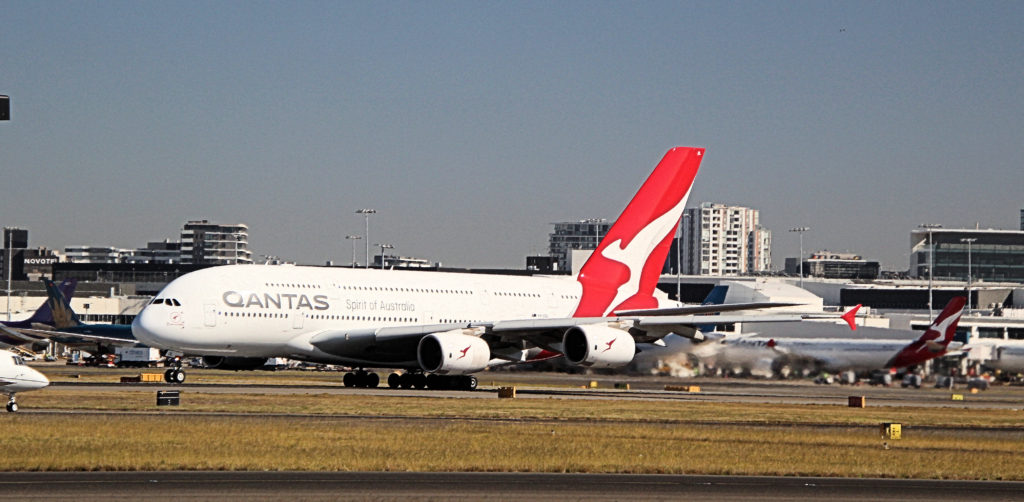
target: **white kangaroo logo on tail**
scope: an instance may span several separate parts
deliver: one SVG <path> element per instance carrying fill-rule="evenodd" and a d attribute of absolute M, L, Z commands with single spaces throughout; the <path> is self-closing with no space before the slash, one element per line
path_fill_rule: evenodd
<path fill-rule="evenodd" d="M 636 234 L 626 247 L 622 247 L 622 240 L 618 239 L 602 250 L 601 255 L 609 259 L 621 263 L 629 269 L 630 273 L 628 281 L 620 286 L 613 301 L 608 306 L 605 315 L 626 300 L 639 292 L 639 284 L 647 258 L 658 244 L 676 225 L 684 208 L 689 194 L 689 189 L 675 206 L 651 222 Z"/>

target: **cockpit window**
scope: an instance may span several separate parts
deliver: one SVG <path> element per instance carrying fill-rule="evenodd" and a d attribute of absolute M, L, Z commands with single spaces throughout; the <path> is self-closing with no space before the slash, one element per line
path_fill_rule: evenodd
<path fill-rule="evenodd" d="M 162 298 L 158 298 L 151 301 L 151 304 L 165 304 L 169 306 L 182 306 L 177 299 L 169 298 L 166 299 Z"/>
<path fill-rule="evenodd" d="M 15 365 L 25 365 L 25 362 L 23 358 L 19 356 L 13 356 L 13 358 Z"/>

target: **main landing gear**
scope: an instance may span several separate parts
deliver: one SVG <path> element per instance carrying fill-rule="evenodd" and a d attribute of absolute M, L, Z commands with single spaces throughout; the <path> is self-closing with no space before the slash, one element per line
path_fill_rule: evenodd
<path fill-rule="evenodd" d="M 465 375 L 444 375 L 432 374 L 428 375 L 418 372 L 407 372 L 405 373 L 393 373 L 388 376 L 388 386 L 393 389 L 398 388 L 409 389 L 414 387 L 421 390 L 427 388 L 434 390 L 475 390 L 478 382 L 475 376 Z"/>
<path fill-rule="evenodd" d="M 13 413 L 18 411 L 19 407 L 16 401 L 15 396 L 12 392 L 9 397 L 9 401 L 6 406 L 7 412 Z"/>
<path fill-rule="evenodd" d="M 345 387 L 357 387 L 374 388 L 379 385 L 380 379 L 377 374 L 360 369 L 355 372 L 349 372 L 344 375 L 343 382 Z"/>

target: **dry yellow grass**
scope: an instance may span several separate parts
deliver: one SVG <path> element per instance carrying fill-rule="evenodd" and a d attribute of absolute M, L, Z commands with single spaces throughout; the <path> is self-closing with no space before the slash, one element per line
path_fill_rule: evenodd
<path fill-rule="evenodd" d="M 847 408 L 844 401 L 833 405 L 734 403 L 676 400 L 656 400 L 650 401 L 607 399 L 598 400 L 523 398 L 509 400 L 395 396 L 374 396 L 325 393 L 319 390 L 294 390 L 282 394 L 230 393 L 215 393 L 186 389 L 182 393 L 182 405 L 175 411 L 341 415 L 535 419 L 555 420 L 640 421 L 655 423 L 706 423 L 876 425 L 882 422 L 895 422 L 918 426 L 974 427 L 1018 427 L 1024 424 L 1024 412 L 1007 409 L 975 409 L 948 407 L 889 407 Z M 39 408 L 94 410 L 155 410 L 155 395 L 162 385 L 135 390 L 99 391 L 54 387 L 18 396 L 24 409 Z"/>
<path fill-rule="evenodd" d="M 378 470 L 603 472 L 801 475 L 970 479 L 1024 479 L 1024 438 L 1019 411 L 952 408 L 903 408 L 713 403 L 706 402 L 549 399 L 456 399 L 311 393 L 271 395 L 206 393 L 184 390 L 180 408 L 156 408 L 154 388 L 118 392 L 52 388 L 19 396 L 23 408 L 147 411 L 155 414 L 0 414 L 0 425 L 6 432 L 0 440 L 0 470 L 160 470 L 183 469 L 246 470 Z M 883 449 L 877 424 L 888 421 L 904 423 L 904 438 Z M 426 420 L 376 419 L 382 416 L 420 417 Z M 211 416 L 208 412 L 231 412 L 239 416 Z"/>
<path fill-rule="evenodd" d="M 672 424 L 647 426 L 616 423 L 486 423 L 446 420 L 410 424 L 404 421 L 343 419 L 323 417 L 231 417 L 191 415 L 82 415 L 4 415 L 0 421 L 7 432 L 0 445 L 7 455 L 0 457 L 0 470 L 369 470 L 605 472 L 800 475 L 968 479 L 1023 479 L 1024 457 L 1016 454 L 1024 444 L 1019 434 L 980 432 L 949 433 L 919 432 L 884 449 L 877 430 L 865 428 L 826 430 L 812 426 L 723 426 Z"/>

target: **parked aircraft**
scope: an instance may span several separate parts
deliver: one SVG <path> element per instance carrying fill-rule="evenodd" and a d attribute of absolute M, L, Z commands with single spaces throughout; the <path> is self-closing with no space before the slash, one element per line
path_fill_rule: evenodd
<path fill-rule="evenodd" d="M 44 388 L 50 383 L 45 375 L 26 365 L 25 360 L 20 356 L 8 350 L 0 349 L 0 392 L 7 394 L 9 398 L 6 408 L 8 412 L 16 412 L 19 408 L 15 398 L 16 393 Z"/>
<path fill-rule="evenodd" d="M 133 346 L 136 342 L 131 330 L 131 325 L 97 323 L 91 324 L 83 323 L 70 306 L 69 298 L 49 279 L 43 278 L 48 296 L 46 307 L 52 317 L 51 326 L 20 327 L 11 330 L 22 335 L 39 339 L 49 339 L 62 344 L 99 353 L 112 352 L 114 346 Z"/>
<path fill-rule="evenodd" d="M 22 329 L 53 329 L 55 322 L 49 302 L 44 302 L 28 319 L 17 321 L 0 321 L 0 344 L 15 346 L 44 341 L 46 337 L 21 332 Z M 77 283 L 75 279 L 64 280 L 57 289 L 63 295 L 68 298 L 72 296 L 76 288 Z"/>
<path fill-rule="evenodd" d="M 1010 339 L 998 339 L 985 338 L 977 340 L 973 340 L 963 347 L 964 352 L 969 351 L 974 359 L 983 361 L 984 366 L 1010 374 L 1019 374 L 1024 373 L 1024 340 Z"/>
<path fill-rule="evenodd" d="M 966 301 L 966 297 L 954 297 L 932 323 L 928 329 L 914 341 L 892 339 L 850 338 L 810 338 L 768 337 L 755 334 L 723 338 L 721 351 L 715 354 L 716 361 L 722 365 L 764 370 L 766 366 L 776 371 L 781 368 L 809 368 L 817 371 L 838 372 L 866 372 L 915 366 L 948 352 Z"/>
<path fill-rule="evenodd" d="M 670 149 L 575 277 L 515 276 L 297 266 L 230 265 L 195 271 L 170 282 L 132 322 L 136 339 L 150 346 L 197 355 L 229 367 L 251 368 L 274 356 L 360 368 L 344 377 L 347 385 L 376 386 L 379 378 L 363 368 L 394 368 L 408 370 L 403 374 L 394 373 L 387 379 L 391 387 L 474 388 L 477 380 L 471 374 L 494 366 L 524 362 L 563 355 L 570 364 L 591 367 L 620 367 L 633 360 L 637 343 L 653 342 L 673 332 L 683 336 L 696 336 L 698 326 L 708 323 L 796 321 L 800 315 L 701 315 L 683 308 L 660 309 L 671 303 L 655 287 L 705 149 L 681 147 Z M 697 307 L 695 312 L 730 311 L 729 306 Z M 173 379 L 183 382 L 184 374 L 180 369 Z"/>

